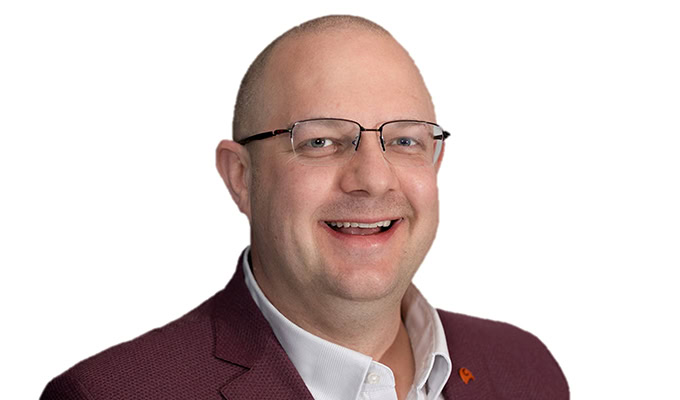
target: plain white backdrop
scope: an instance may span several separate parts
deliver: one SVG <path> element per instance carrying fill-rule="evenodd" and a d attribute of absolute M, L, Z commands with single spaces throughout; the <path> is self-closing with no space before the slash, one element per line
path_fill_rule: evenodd
<path fill-rule="evenodd" d="M 0 301 L 2 320 L 0 347 L 1 399 L 37 399 L 48 380 L 83 358 L 177 318 L 223 287 L 233 273 L 238 255 L 248 243 L 248 220 L 237 211 L 214 167 L 214 149 L 221 138 L 229 138 L 233 106 L 241 76 L 259 51 L 283 31 L 308 19 L 331 13 L 359 14 L 383 25 L 407 48 L 420 67 L 434 99 L 439 123 L 452 133 L 439 176 L 441 215 L 438 237 L 414 281 L 435 307 L 513 323 L 535 334 L 545 342 L 566 373 L 574 398 L 679 398 L 678 373 L 680 230 L 680 14 L 675 1 L 487 1 L 417 2 L 379 1 L 195 2 L 139 1 L 4 1 L 0 7 Z"/>

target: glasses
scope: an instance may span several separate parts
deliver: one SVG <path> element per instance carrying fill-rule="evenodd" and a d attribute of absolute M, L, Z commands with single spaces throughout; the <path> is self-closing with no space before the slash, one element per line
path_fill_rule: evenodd
<path fill-rule="evenodd" d="M 237 141 L 241 145 L 279 135 L 289 133 L 295 159 L 306 165 L 329 166 L 345 164 L 358 149 L 362 139 L 362 133 L 368 131 L 379 132 L 379 140 L 385 159 L 394 165 L 405 166 L 420 166 L 433 165 L 439 157 L 444 140 L 451 135 L 435 123 L 415 120 L 400 120 L 385 122 L 377 129 L 367 129 L 354 121 L 336 118 L 316 118 L 296 122 L 289 128 L 260 133 Z"/>

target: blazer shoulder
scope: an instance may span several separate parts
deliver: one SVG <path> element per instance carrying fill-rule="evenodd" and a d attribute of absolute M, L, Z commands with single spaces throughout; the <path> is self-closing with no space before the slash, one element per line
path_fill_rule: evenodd
<path fill-rule="evenodd" d="M 452 362 L 461 366 L 476 365 L 480 373 L 486 375 L 492 381 L 497 393 L 512 398 L 540 398 L 563 399 L 569 398 L 569 390 L 567 381 L 559 365 L 543 342 L 533 334 L 508 323 L 437 310 L 443 325 Z"/>
<path fill-rule="evenodd" d="M 167 393 L 179 384 L 196 381 L 193 373 L 199 369 L 216 374 L 201 374 L 206 377 L 218 376 L 223 363 L 219 363 L 213 355 L 213 332 L 211 316 L 215 295 L 196 308 L 178 319 L 162 327 L 154 329 L 132 340 L 118 344 L 80 362 L 49 382 L 41 396 L 41 400 L 59 400 L 63 399 L 88 400 L 113 398 L 120 399 L 137 399 L 176 398 L 176 394 Z M 214 388 L 220 383 L 216 381 L 210 387 Z M 199 384 L 211 384 L 208 382 L 195 382 Z"/>
<path fill-rule="evenodd" d="M 506 344 L 513 343 L 520 346 L 527 346 L 532 347 L 537 346 L 545 348 L 545 345 L 534 335 L 509 323 L 487 319 L 441 310 L 437 310 L 444 329 L 447 333 L 447 339 L 450 333 L 457 339 L 469 339 L 476 338 L 485 341 L 485 344 L 490 344 L 502 342 Z"/>

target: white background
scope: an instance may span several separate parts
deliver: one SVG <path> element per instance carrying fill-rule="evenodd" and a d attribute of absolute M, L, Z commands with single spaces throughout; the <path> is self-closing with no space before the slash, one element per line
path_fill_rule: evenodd
<path fill-rule="evenodd" d="M 536 334 L 547 344 L 567 375 L 574 398 L 679 398 L 678 281 L 675 272 L 680 266 L 680 15 L 676 1 L 454 1 L 449 3 L 344 1 L 332 6 L 315 2 L 246 2 L 110 1 L 5 1 L 0 7 L 0 302 L 2 321 L 0 345 L 0 399 L 36 399 L 49 379 L 89 355 L 179 317 L 225 285 L 248 238 L 247 219 L 238 213 L 214 167 L 214 149 L 220 139 L 229 137 L 233 105 L 241 77 L 256 54 L 281 32 L 307 19 L 331 13 L 359 14 L 384 25 L 409 51 L 419 65 L 435 101 L 439 122 L 453 133 L 440 174 L 441 222 L 438 236 L 415 282 L 435 307 L 510 322 Z"/>

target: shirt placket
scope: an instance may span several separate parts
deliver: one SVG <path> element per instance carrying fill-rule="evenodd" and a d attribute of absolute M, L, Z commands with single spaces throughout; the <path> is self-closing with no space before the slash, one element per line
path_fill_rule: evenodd
<path fill-rule="evenodd" d="M 394 377 L 391 370 L 386 366 L 373 361 L 367 372 L 362 386 L 360 398 L 363 400 L 397 400 Z"/>

